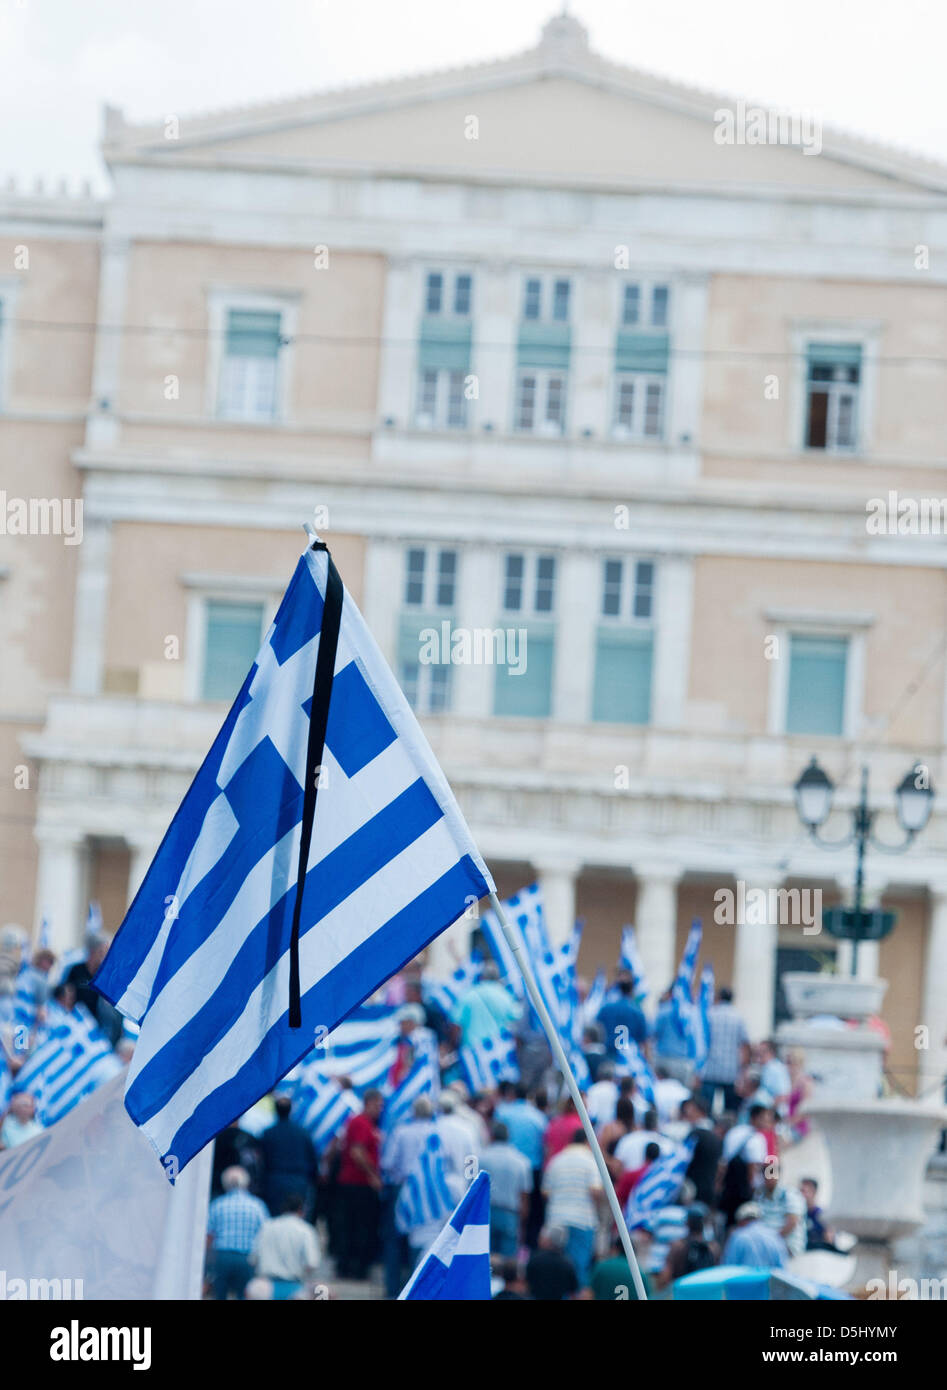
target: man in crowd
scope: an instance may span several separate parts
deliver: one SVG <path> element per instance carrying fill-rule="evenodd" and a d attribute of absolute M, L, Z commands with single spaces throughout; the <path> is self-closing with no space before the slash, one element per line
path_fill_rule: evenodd
<path fill-rule="evenodd" d="M 619 1060 L 629 1041 L 633 1041 L 638 1047 L 643 1047 L 648 1037 L 648 1026 L 643 1012 L 634 1001 L 632 981 L 626 975 L 617 982 L 617 997 L 605 1003 L 598 1013 L 597 1020 L 603 1030 L 603 1042 L 608 1056 L 615 1061 Z"/>
<path fill-rule="evenodd" d="M 562 1228 L 566 1234 L 565 1254 L 572 1263 L 581 1287 L 587 1286 L 594 1250 L 595 1235 L 598 1225 L 599 1206 L 604 1195 L 601 1180 L 584 1131 L 580 1127 L 572 1136 L 567 1146 L 549 1162 L 543 1177 L 542 1188 L 547 1200 L 546 1219 L 548 1225 Z"/>
<path fill-rule="evenodd" d="M 494 962 L 487 962 L 483 968 L 480 980 L 461 995 L 451 1011 L 451 1020 L 460 1027 L 463 1043 L 474 1047 L 486 1040 L 494 1041 L 503 1030 L 512 1032 L 522 1008 L 510 991 L 500 982 L 498 969 Z"/>
<path fill-rule="evenodd" d="M 695 1146 L 686 1176 L 695 1186 L 697 1200 L 709 1207 L 715 1205 L 717 1176 L 722 1152 L 722 1141 L 711 1124 L 706 1099 L 702 1095 L 689 1097 L 681 1106 L 681 1118 L 687 1127 L 684 1137 Z"/>
<path fill-rule="evenodd" d="M 246 1170 L 238 1166 L 230 1166 L 220 1175 L 223 1194 L 210 1201 L 208 1213 L 208 1265 L 211 1273 L 215 1300 L 226 1300 L 231 1296 L 240 1300 L 253 1273 L 250 1257 L 257 1235 L 270 1214 L 264 1203 L 248 1191 L 250 1179 Z"/>
<path fill-rule="evenodd" d="M 788 1102 L 792 1084 L 788 1068 L 778 1055 L 775 1043 L 769 1039 L 759 1043 L 758 1058 L 760 1066 L 759 1081 L 759 1088 L 765 1092 L 776 1110 L 781 1113 Z"/>
<path fill-rule="evenodd" d="M 510 1141 L 529 1162 L 533 1175 L 533 1185 L 525 1234 L 526 1243 L 532 1248 L 535 1244 L 543 1221 L 543 1200 L 541 1186 L 544 1157 L 544 1136 L 548 1121 L 546 1117 L 531 1101 L 526 1086 L 503 1082 L 500 1087 L 500 1098 L 494 1112 L 494 1118 L 507 1126 Z"/>
<path fill-rule="evenodd" d="M 807 1235 L 805 1199 L 799 1189 L 783 1183 L 780 1178 L 778 1160 L 770 1154 L 763 1169 L 762 1186 L 756 1198 L 764 1224 L 781 1236 L 791 1257 L 805 1252 Z"/>
<path fill-rule="evenodd" d="M 122 1015 L 100 994 L 92 987 L 91 982 L 105 958 L 109 945 L 109 939 L 102 932 L 90 931 L 86 937 L 86 958 L 77 962 L 67 971 L 63 982 L 72 985 L 76 992 L 77 1001 L 88 1009 L 114 1048 L 122 1032 Z"/>
<path fill-rule="evenodd" d="M 661 1067 L 668 1076 L 672 1076 L 688 1087 L 692 1085 L 694 1067 L 690 1054 L 690 1043 L 683 1031 L 670 989 L 661 996 L 654 1024 L 653 1047 L 655 1065 Z"/>
<path fill-rule="evenodd" d="M 427 1096 L 420 1096 L 413 1103 L 411 1118 L 396 1125 L 383 1142 L 381 1154 L 381 1169 L 383 1180 L 381 1225 L 386 1292 L 389 1298 L 396 1298 L 403 1286 L 405 1269 L 409 1256 L 406 1239 L 398 1230 L 395 1219 L 395 1210 L 401 1186 L 435 1129 L 433 1104 Z"/>
<path fill-rule="evenodd" d="M 534 1300 L 559 1301 L 573 1297 L 579 1292 L 580 1285 L 575 1268 L 564 1252 L 567 1241 L 567 1232 L 561 1227 L 547 1225 L 539 1232 L 538 1247 L 529 1260 L 526 1271 L 526 1280 L 530 1295 Z"/>
<path fill-rule="evenodd" d="M 381 1132 L 378 1126 L 384 1105 L 382 1091 L 372 1089 L 365 1092 L 362 1112 L 348 1119 L 343 1139 L 337 1180 L 340 1203 L 340 1247 L 337 1269 L 338 1276 L 345 1279 L 364 1280 L 375 1257 L 382 1186 L 380 1167 Z"/>
<path fill-rule="evenodd" d="M 733 1224 L 738 1208 L 751 1201 L 760 1182 L 769 1149 L 765 1133 L 769 1126 L 771 1113 L 767 1105 L 755 1104 L 750 1107 L 748 1123 L 732 1125 L 723 1138 L 721 1162 L 724 1166 L 718 1205 L 725 1218 L 728 1227 Z"/>
<path fill-rule="evenodd" d="M 806 1249 L 811 1250 L 815 1249 L 836 1251 L 835 1234 L 831 1226 L 826 1224 L 822 1210 L 818 1203 L 818 1184 L 815 1178 L 803 1178 L 800 1183 L 800 1189 L 806 1205 Z"/>
<path fill-rule="evenodd" d="M 735 1224 L 725 1244 L 722 1259 L 722 1264 L 764 1268 L 782 1268 L 789 1257 L 784 1240 L 762 1220 L 760 1206 L 755 1202 L 747 1202 L 740 1206 L 735 1215 Z"/>
<path fill-rule="evenodd" d="M 611 1242 L 609 1255 L 594 1266 L 590 1280 L 590 1286 L 593 1298 L 597 1301 L 638 1301 L 638 1293 L 631 1270 L 620 1239 L 616 1232 Z M 651 1296 L 651 1281 L 642 1267 L 641 1276 L 647 1298 Z M 642 1243 L 640 1237 L 636 1240 L 637 1232 L 632 1232 L 632 1242 L 637 1256 Z M 639 1267 L 643 1262 L 643 1257 L 639 1257 Z"/>
<path fill-rule="evenodd" d="M 685 1276 L 716 1265 L 720 1257 L 719 1247 L 708 1232 L 709 1210 L 703 1203 L 694 1202 L 686 1209 L 686 1235 L 671 1242 L 663 1268 L 655 1277 L 658 1288 L 665 1288 L 676 1280 Z"/>
<path fill-rule="evenodd" d="M 43 1132 L 43 1127 L 35 1115 L 35 1098 L 27 1091 L 15 1092 L 10 1098 L 8 1113 L 0 1126 L 0 1148 L 11 1149 Z"/>
<path fill-rule="evenodd" d="M 257 1234 L 250 1258 L 256 1274 L 244 1291 L 247 1299 L 266 1299 L 283 1300 L 304 1297 L 321 1261 L 321 1252 L 316 1232 L 304 1218 L 306 1198 L 301 1194 L 289 1192 L 283 1198 L 281 1214 L 276 1218 L 265 1221 Z"/>
<path fill-rule="evenodd" d="M 283 1199 L 288 1193 L 301 1194 L 305 1211 L 311 1213 L 318 1170 L 318 1159 L 311 1139 L 307 1131 L 291 1119 L 292 1103 L 288 1096 L 278 1096 L 275 1101 L 276 1122 L 264 1131 L 259 1141 L 263 1170 L 263 1193 L 270 1211 L 281 1211 Z"/>
<path fill-rule="evenodd" d="M 481 1166 L 490 1176 L 490 1253 L 505 1256 L 514 1256 L 519 1248 L 520 1234 L 525 1226 L 533 1184 L 533 1174 L 529 1161 L 509 1140 L 508 1127 L 499 1121 L 494 1121 L 492 1142 L 482 1154 Z"/>
<path fill-rule="evenodd" d="M 718 989 L 715 1002 L 708 1011 L 709 1027 L 709 1051 L 701 1076 L 701 1090 L 709 1112 L 713 1112 L 718 1090 L 723 1092 L 723 1109 L 735 1113 L 741 1101 L 736 1090 L 736 1083 L 742 1069 L 749 1061 L 749 1039 L 744 1021 L 733 1006 L 731 988 L 723 986 Z"/>

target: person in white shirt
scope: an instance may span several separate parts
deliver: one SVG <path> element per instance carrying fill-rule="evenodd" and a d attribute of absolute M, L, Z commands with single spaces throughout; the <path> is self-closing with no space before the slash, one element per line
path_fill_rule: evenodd
<path fill-rule="evenodd" d="M 478 1160 L 482 1152 L 480 1137 L 474 1126 L 460 1113 L 457 1098 L 452 1092 L 445 1090 L 440 1095 L 438 1104 L 441 1112 L 435 1121 L 435 1125 L 449 1169 L 461 1177 L 467 1176 L 468 1171 L 474 1171 L 470 1160 Z"/>
<path fill-rule="evenodd" d="M 0 1128 L 0 1146 L 6 1149 L 11 1149 L 43 1132 L 43 1126 L 35 1117 L 35 1099 L 30 1093 L 23 1091 L 14 1094 L 10 1100 L 9 1110 Z"/>
<path fill-rule="evenodd" d="M 566 1235 L 565 1254 L 572 1262 L 581 1287 L 588 1286 L 598 1222 L 598 1211 L 603 1191 L 596 1163 L 588 1147 L 588 1141 L 583 1131 L 578 1129 L 565 1148 L 549 1161 L 542 1180 L 542 1190 L 547 1199 L 545 1219 L 548 1226 L 564 1228 Z"/>
<path fill-rule="evenodd" d="M 620 1163 L 623 1171 L 635 1171 L 643 1166 L 646 1161 L 646 1151 L 649 1144 L 653 1142 L 658 1145 L 661 1158 L 675 1149 L 674 1143 L 659 1131 L 657 1112 L 652 1109 L 647 1112 L 643 1128 L 632 1131 L 619 1140 L 614 1152 L 616 1160 Z"/>
<path fill-rule="evenodd" d="M 599 1065 L 597 1081 L 589 1087 L 586 1098 L 587 1109 L 595 1129 L 613 1122 L 616 1114 L 616 1107 L 619 1096 L 619 1087 L 615 1080 L 615 1068 L 613 1062 L 605 1061 Z"/>
<path fill-rule="evenodd" d="M 659 1066 L 656 1070 L 656 1083 L 654 1088 L 655 1102 L 659 1123 L 662 1128 L 667 1124 L 678 1117 L 681 1105 L 692 1095 L 691 1090 L 676 1078 L 670 1076 L 666 1069 Z"/>
<path fill-rule="evenodd" d="M 249 1257 L 257 1276 L 245 1287 L 244 1298 L 254 1300 L 280 1300 L 304 1298 L 310 1295 L 308 1288 L 321 1261 L 321 1249 L 315 1230 L 303 1217 L 305 1198 L 299 1194 L 289 1194 L 283 1201 L 283 1214 L 262 1224 Z"/>

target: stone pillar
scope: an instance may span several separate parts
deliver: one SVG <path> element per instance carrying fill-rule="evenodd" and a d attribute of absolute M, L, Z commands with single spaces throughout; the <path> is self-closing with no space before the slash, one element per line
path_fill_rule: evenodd
<path fill-rule="evenodd" d="M 678 728 L 684 726 L 689 679 L 694 576 L 694 561 L 691 555 L 671 555 L 659 559 L 656 570 L 657 590 L 655 609 L 656 619 L 651 722 L 657 727 Z"/>
<path fill-rule="evenodd" d="M 654 1012 L 660 996 L 672 983 L 676 966 L 677 888 L 681 874 L 679 868 L 648 869 L 637 873 L 637 896 L 635 918 L 636 939 L 649 987 L 648 1006 L 649 1012 Z"/>
<path fill-rule="evenodd" d="M 772 892 L 780 884 L 750 873 L 745 879 L 744 911 L 737 916 L 734 956 L 733 988 L 735 1006 L 743 1017 L 752 1042 L 768 1037 L 773 1029 L 775 979 L 778 926 L 775 912 L 770 911 Z"/>
<path fill-rule="evenodd" d="M 455 969 L 469 958 L 471 937 L 479 919 L 474 914 L 475 909 L 473 904 L 469 910 L 470 915 L 465 914 L 431 942 L 427 949 L 425 963 L 425 970 L 433 979 L 440 981 L 449 979 Z"/>
<path fill-rule="evenodd" d="M 595 657 L 595 622 L 589 618 L 600 611 L 602 575 L 601 558 L 589 552 L 567 550 L 560 557 L 556 601 L 558 615 L 554 664 L 553 717 L 559 722 L 585 724 L 591 718 Z"/>
<path fill-rule="evenodd" d="M 111 523 L 101 518 L 86 518 L 83 530 L 83 539 L 78 558 L 75 601 L 75 618 L 72 653 L 71 687 L 73 692 L 80 694 L 98 694 L 102 692 L 105 655 L 111 549 Z"/>
<path fill-rule="evenodd" d="M 615 347 L 615 272 L 587 270 L 575 286 L 575 310 L 572 317 L 572 335 L 570 413 L 567 419 L 568 435 L 582 437 L 589 431 L 597 439 L 607 438 L 610 432 L 608 413 L 612 400 L 612 381 Z"/>
<path fill-rule="evenodd" d="M 399 620 L 404 592 L 407 543 L 371 536 L 368 542 L 365 559 L 361 607 L 370 630 L 393 670 L 397 673 L 398 656 L 397 649 Z"/>
<path fill-rule="evenodd" d="M 569 937 L 574 927 L 576 912 L 576 883 L 581 866 L 577 861 L 559 860 L 554 863 L 539 863 L 535 865 L 541 890 L 545 922 L 549 941 L 553 947 L 563 944 Z"/>
<path fill-rule="evenodd" d="M 418 331 L 423 308 L 423 266 L 411 259 L 394 256 L 389 259 L 386 278 L 382 333 L 384 346 L 379 365 L 378 404 L 380 422 L 390 418 L 400 430 L 413 426 L 416 397 L 416 368 L 418 349 Z"/>
<path fill-rule="evenodd" d="M 516 364 L 516 340 L 520 318 L 522 283 L 521 271 L 509 265 L 480 263 L 474 268 L 478 283 L 475 287 L 476 320 L 474 326 L 472 369 L 480 382 L 476 416 L 479 426 L 490 426 L 494 434 L 508 434 L 513 428 L 513 389 Z"/>
<path fill-rule="evenodd" d="M 499 567 L 495 550 L 482 546 L 467 546 L 461 549 L 455 609 L 457 625 L 470 631 L 479 628 L 491 629 L 501 623 L 499 617 Z M 497 666 L 483 662 L 452 669 L 451 712 L 463 717 L 488 718 L 492 713 Z M 508 615 L 507 620 L 513 627 L 515 615 Z"/>
<path fill-rule="evenodd" d="M 43 916 L 48 919 L 50 946 L 58 954 L 82 945 L 86 915 L 86 858 L 84 837 L 79 833 L 66 830 L 37 828 L 36 835 L 39 846 L 35 916 L 37 940 Z"/>
<path fill-rule="evenodd" d="M 130 905 L 139 889 L 159 847 L 160 841 L 149 840 L 145 841 L 129 841 L 130 858 L 128 886 L 128 904 Z"/>
<path fill-rule="evenodd" d="M 947 950 L 947 887 L 931 889 L 922 983 L 922 996 L 919 1023 L 927 1028 L 927 1049 L 918 1049 L 920 1080 L 919 1088 L 929 1103 L 943 1100 L 943 1085 L 935 1090 L 935 1083 L 947 1073 Z"/>

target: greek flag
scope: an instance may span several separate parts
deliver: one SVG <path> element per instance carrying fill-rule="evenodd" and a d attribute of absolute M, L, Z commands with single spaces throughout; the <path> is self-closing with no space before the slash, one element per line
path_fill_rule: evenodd
<path fill-rule="evenodd" d="M 447 1166 L 438 1134 L 433 1132 L 403 1181 L 395 1207 L 395 1223 L 399 1232 L 407 1234 L 429 1224 L 445 1221 L 453 1209 L 455 1201 L 447 1181 Z"/>
<path fill-rule="evenodd" d="M 352 1091 L 343 1089 L 335 1079 L 312 1075 L 298 1086 L 293 1094 L 293 1119 L 308 1131 L 317 1151 L 321 1153 L 352 1116 L 360 1112 L 362 1106 Z"/>
<path fill-rule="evenodd" d="M 63 1117 L 84 1097 L 121 1071 L 122 1065 L 92 1017 L 80 1004 L 71 1012 L 58 1010 L 46 1036 L 16 1075 L 12 1088 L 13 1093 L 27 1091 L 35 1097 L 38 1118 L 44 1126 L 49 1126 Z"/>
<path fill-rule="evenodd" d="M 607 991 L 607 979 L 605 969 L 600 969 L 597 973 L 580 1008 L 580 1020 L 583 1028 L 595 1022 L 599 1012 L 605 1003 Z"/>
<path fill-rule="evenodd" d="M 698 1003 L 693 1015 L 694 1025 L 692 1051 L 697 1070 L 701 1070 L 706 1062 L 710 1046 L 710 1025 L 709 1012 L 714 1000 L 714 990 L 715 984 L 713 966 L 707 963 L 702 970 Z"/>
<path fill-rule="evenodd" d="M 494 886 L 420 727 L 327 554 L 317 543 L 301 557 L 280 608 L 229 715 L 175 817 L 95 981 L 97 989 L 142 1027 L 126 1085 L 125 1106 L 174 1175 L 222 1128 L 269 1091 L 310 1049 L 317 1029 L 330 1030 Z M 317 750 L 321 731 L 309 715 L 333 671 L 322 758 L 310 757 L 310 736 Z M 317 666 L 326 611 L 326 654 L 334 645 L 339 599 L 342 605 L 334 661 Z M 290 1027 L 290 990 L 301 1026 Z M 300 866 L 300 851 L 311 830 L 310 849 Z"/>
<path fill-rule="evenodd" d="M 501 1081 L 518 1081 L 519 1071 L 514 1040 L 508 1032 L 501 1030 L 496 1037 L 471 1038 L 470 1042 L 460 1047 L 459 1058 L 468 1085 L 473 1092 L 482 1092 L 496 1089 Z"/>
<path fill-rule="evenodd" d="M 489 908 L 482 913 L 480 921 L 480 929 L 490 953 L 499 970 L 501 979 L 513 992 L 518 999 L 522 1000 L 525 996 L 525 990 L 521 973 L 517 965 L 513 951 L 494 911 Z M 524 890 L 524 894 L 515 896 L 502 904 L 507 921 L 512 922 L 517 915 L 521 898 L 531 890 Z"/>
<path fill-rule="evenodd" d="M 626 1219 L 629 1230 L 646 1223 L 650 1214 L 673 1201 L 679 1191 L 694 1152 L 695 1141 L 689 1141 L 654 1162 L 632 1190 L 626 1206 Z"/>
<path fill-rule="evenodd" d="M 389 1005 L 361 1005 L 329 1034 L 322 1046 L 317 1044 L 314 1055 L 305 1065 L 321 1076 L 347 1077 L 360 1095 L 369 1088 L 383 1088 L 396 1057 L 397 1007 Z"/>
<path fill-rule="evenodd" d="M 31 1030 L 37 1026 L 39 1010 L 46 1002 L 48 995 L 48 986 L 46 976 L 29 963 L 24 963 L 17 974 L 15 988 L 14 1021 L 17 1026 Z"/>
<path fill-rule="evenodd" d="M 695 1015 L 696 1011 L 693 996 L 697 962 L 700 951 L 702 935 L 702 923 L 696 918 L 692 923 L 675 979 L 671 988 L 671 1002 L 675 1021 L 680 1035 L 687 1041 L 690 1058 L 694 1057 L 697 1044 Z"/>
<path fill-rule="evenodd" d="M 634 998 L 640 1003 L 646 999 L 649 991 L 649 986 L 642 958 L 637 943 L 634 926 L 627 926 L 622 930 L 620 960 L 620 966 L 631 974 L 634 981 Z"/>
<path fill-rule="evenodd" d="M 424 980 L 424 997 L 441 1008 L 442 1012 L 449 1014 L 454 1004 L 479 978 L 481 969 L 481 961 L 472 959 L 454 970 L 449 981 Z"/>
<path fill-rule="evenodd" d="M 398 1124 L 410 1118 L 414 1101 L 423 1095 L 433 1096 L 439 1089 L 439 1079 L 429 1057 L 423 1055 L 416 1062 L 408 1074 L 386 1100 L 382 1118 L 381 1127 L 387 1134 Z"/>
<path fill-rule="evenodd" d="M 616 1076 L 629 1076 L 634 1079 L 637 1089 L 651 1108 L 656 1104 L 655 1091 L 656 1079 L 650 1065 L 635 1041 L 629 1037 L 621 1046 L 616 1064 Z"/>
<path fill-rule="evenodd" d="M 489 1300 L 491 1296 L 489 1254 L 490 1187 L 488 1174 L 482 1171 L 472 1184 L 399 1296 L 399 1300 Z"/>

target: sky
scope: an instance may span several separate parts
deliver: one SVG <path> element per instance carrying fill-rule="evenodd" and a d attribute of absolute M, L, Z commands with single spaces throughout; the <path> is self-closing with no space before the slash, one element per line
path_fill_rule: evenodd
<path fill-rule="evenodd" d="M 0 187 L 11 176 L 30 186 L 38 176 L 49 186 L 89 178 L 100 192 L 108 190 L 107 176 L 97 152 L 103 104 L 120 106 L 130 120 L 146 120 L 256 102 L 369 80 L 488 60 L 531 47 L 559 0 L 296 0 L 0 0 Z M 782 4 L 747 0 L 570 0 L 569 10 L 589 28 L 593 48 L 615 61 L 752 102 L 814 113 L 826 123 L 947 161 L 947 103 L 944 99 L 944 52 L 947 47 L 947 3 L 943 0 L 797 0 Z"/>

